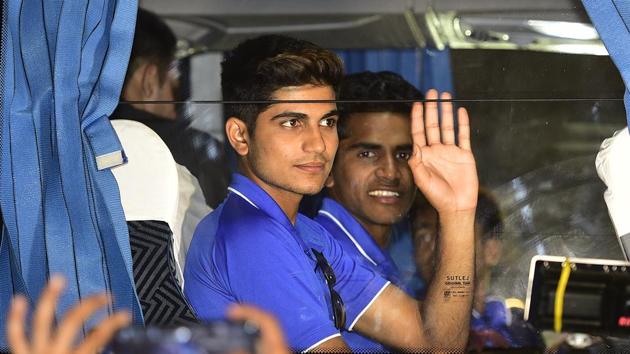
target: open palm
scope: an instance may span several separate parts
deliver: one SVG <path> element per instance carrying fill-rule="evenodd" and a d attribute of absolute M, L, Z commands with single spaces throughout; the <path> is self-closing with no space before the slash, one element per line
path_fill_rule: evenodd
<path fill-rule="evenodd" d="M 413 154 L 408 162 L 413 174 L 416 185 L 428 200 L 440 213 L 447 212 L 470 211 L 476 207 L 478 188 L 478 181 L 474 156 L 471 152 L 469 119 L 466 111 L 463 107 L 458 110 L 458 144 L 455 144 L 455 137 L 452 102 L 450 94 L 442 92 L 441 99 L 446 101 L 441 102 L 442 120 L 440 125 L 437 100 L 438 95 L 435 90 L 429 90 L 426 97 L 428 101 L 425 108 L 421 103 L 415 103 L 412 112 L 412 135 L 414 147 Z"/>

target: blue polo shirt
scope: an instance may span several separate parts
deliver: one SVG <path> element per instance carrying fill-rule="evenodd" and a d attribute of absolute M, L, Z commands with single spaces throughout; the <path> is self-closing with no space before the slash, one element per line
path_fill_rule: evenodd
<path fill-rule="evenodd" d="M 352 257 L 345 254 L 340 244 L 319 224 L 299 213 L 294 226 L 275 201 L 261 188 L 244 176 L 236 174 L 229 189 L 231 193 L 217 209 L 202 220 L 196 230 L 188 252 L 184 273 L 185 283 L 184 292 L 199 317 L 206 321 L 225 318 L 226 308 L 232 303 L 246 303 L 255 305 L 275 315 L 281 324 L 290 346 L 296 350 L 308 350 L 341 333 L 334 326 L 330 294 L 321 270 L 316 270 L 316 257 L 311 253 L 311 248 L 323 253 L 336 274 L 335 289 L 344 300 L 346 311 L 346 329 L 351 330 L 363 313 L 389 283 L 374 271 L 354 261 Z"/>
<path fill-rule="evenodd" d="M 356 262 L 374 271 L 408 293 L 401 278 L 400 273 L 394 262 L 388 253 L 383 251 L 353 215 L 348 212 L 342 205 L 329 198 L 324 198 L 322 205 L 315 220 L 327 230 L 341 245 L 346 253 L 352 256 Z M 370 352 L 387 350 L 382 345 L 367 338 L 355 332 L 343 332 L 343 338 L 353 351 Z"/>

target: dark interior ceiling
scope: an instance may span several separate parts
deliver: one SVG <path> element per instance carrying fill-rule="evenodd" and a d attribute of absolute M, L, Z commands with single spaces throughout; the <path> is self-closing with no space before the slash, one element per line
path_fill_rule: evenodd
<path fill-rule="evenodd" d="M 309 40 L 329 48 L 407 48 L 427 46 L 439 47 L 447 45 L 453 48 L 531 49 L 536 50 L 596 54 L 606 54 L 598 38 L 583 39 L 567 38 L 540 32 L 540 28 L 532 25 L 532 20 L 590 25 L 589 20 L 579 0 L 432 0 L 390 0 L 386 1 L 368 0 L 321 0 L 315 1 L 299 0 L 184 0 L 176 2 L 164 0 L 141 0 L 140 5 L 165 17 L 190 52 L 225 50 L 247 38 L 268 33 L 281 33 Z"/>

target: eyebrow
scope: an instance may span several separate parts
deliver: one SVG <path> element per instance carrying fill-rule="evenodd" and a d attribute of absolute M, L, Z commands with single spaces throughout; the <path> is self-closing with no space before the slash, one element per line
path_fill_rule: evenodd
<path fill-rule="evenodd" d="M 413 145 L 411 144 L 403 144 L 405 145 L 401 145 L 397 146 L 395 150 L 398 151 L 408 151 L 413 149 Z"/>
<path fill-rule="evenodd" d="M 308 117 L 306 114 L 299 112 L 290 111 L 286 111 L 278 114 L 272 117 L 271 120 L 274 120 L 282 118 L 286 118 L 305 119 Z M 330 117 L 339 115 L 339 111 L 337 110 L 332 110 L 324 115 L 321 119 L 328 118 Z"/>
<path fill-rule="evenodd" d="M 351 149 L 358 149 L 375 150 L 382 149 L 382 145 L 378 144 L 368 143 L 364 143 L 360 142 L 358 143 L 353 144 L 348 148 Z"/>
<path fill-rule="evenodd" d="M 327 118 L 333 116 L 337 116 L 339 115 L 339 111 L 335 109 L 336 110 L 332 110 L 323 116 L 322 118 Z"/>
<path fill-rule="evenodd" d="M 303 119 L 307 118 L 307 115 L 303 113 L 290 111 L 285 111 L 287 112 L 282 112 L 272 117 L 271 120 L 274 120 L 282 118 L 292 118 Z"/>
<path fill-rule="evenodd" d="M 358 142 L 360 143 L 356 143 L 349 146 L 349 149 L 357 149 L 376 150 L 381 149 L 384 147 L 383 146 L 379 144 L 372 143 Z M 395 150 L 396 152 L 403 151 L 407 151 L 412 150 L 413 147 L 412 144 L 403 144 L 405 145 L 400 145 L 396 146 Z"/>

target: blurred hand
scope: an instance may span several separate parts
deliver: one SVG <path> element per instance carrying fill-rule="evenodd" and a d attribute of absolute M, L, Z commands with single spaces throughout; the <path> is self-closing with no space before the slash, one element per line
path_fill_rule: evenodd
<path fill-rule="evenodd" d="M 276 319 L 271 315 L 255 307 L 246 305 L 235 305 L 228 309 L 228 317 L 233 320 L 246 321 L 251 321 L 259 327 L 261 332 L 261 337 L 258 348 L 258 353 L 273 354 L 286 354 L 290 353 L 282 331 Z"/>
<path fill-rule="evenodd" d="M 75 346 L 74 342 L 77 335 L 81 330 L 84 322 L 92 316 L 96 311 L 109 303 L 111 298 L 104 294 L 88 297 L 68 311 L 55 330 L 53 328 L 53 322 L 57 301 L 65 285 L 64 279 L 59 276 L 53 276 L 44 290 L 40 298 L 33 318 L 31 339 L 27 338 L 25 332 L 26 324 L 25 319 L 28 308 L 27 300 L 21 295 L 15 296 L 9 312 L 7 327 L 7 337 L 12 353 L 17 354 L 80 354 L 97 353 L 106 345 L 118 330 L 129 325 L 131 321 L 130 313 L 118 312 L 100 322 L 81 343 Z"/>
<path fill-rule="evenodd" d="M 474 156 L 471 151 L 469 119 L 466 111 L 463 107 L 458 110 L 458 145 L 455 144 L 453 109 L 451 102 L 441 102 L 442 121 L 439 123 L 438 105 L 435 101 L 438 97 L 437 91 L 432 89 L 427 92 L 426 99 L 431 101 L 425 103 L 426 108 L 420 103 L 415 103 L 412 110 L 412 135 L 414 147 L 412 156 L 408 162 L 413 174 L 415 183 L 434 208 L 441 214 L 446 213 L 466 211 L 475 211 L 478 191 L 478 181 Z M 442 93 L 441 100 L 450 100 L 452 96 L 448 93 Z"/>

